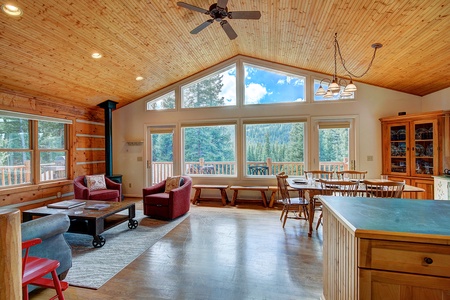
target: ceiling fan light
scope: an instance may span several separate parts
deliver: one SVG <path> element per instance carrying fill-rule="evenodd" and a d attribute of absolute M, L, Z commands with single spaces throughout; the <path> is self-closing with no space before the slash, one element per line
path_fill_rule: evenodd
<path fill-rule="evenodd" d="M 351 81 L 345 88 L 344 91 L 347 92 L 355 92 L 357 89 L 356 85 Z"/>
<path fill-rule="evenodd" d="M 326 92 L 322 86 L 320 85 L 315 94 L 317 96 L 322 96 L 326 94 Z"/>

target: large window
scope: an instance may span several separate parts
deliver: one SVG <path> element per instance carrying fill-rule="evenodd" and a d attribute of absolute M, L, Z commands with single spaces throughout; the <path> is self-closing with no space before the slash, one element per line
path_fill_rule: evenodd
<path fill-rule="evenodd" d="M 202 78 L 181 88 L 182 100 L 182 108 L 214 107 L 236 105 L 236 65 L 234 64 L 231 66 Z"/>
<path fill-rule="evenodd" d="M 67 178 L 66 167 L 67 166 L 66 159 L 68 153 L 66 136 L 67 128 L 66 122 L 35 120 L 25 117 L 12 117 L 7 114 L 3 115 L 0 112 L 0 188 L 26 184 L 31 184 L 46 181 Z"/>
<path fill-rule="evenodd" d="M 66 146 L 66 135 L 65 124 L 54 122 L 42 121 L 38 121 L 38 145 L 40 169 L 40 180 L 45 181 L 57 179 L 66 178 L 66 159 L 67 155 Z"/>
<path fill-rule="evenodd" d="M 175 91 L 172 91 L 168 93 L 155 99 L 148 102 L 147 105 L 147 110 L 171 110 L 175 109 Z"/>
<path fill-rule="evenodd" d="M 235 145 L 236 141 L 236 125 L 212 125 L 210 126 L 201 126 L 183 127 L 182 132 L 183 139 L 184 173 L 191 175 L 201 175 L 212 176 L 216 175 L 225 176 L 236 176 L 236 149 Z"/>
<path fill-rule="evenodd" d="M 303 122 L 288 122 L 284 123 L 271 123 L 245 124 L 246 161 L 245 172 L 249 176 L 254 176 L 273 175 L 280 172 L 284 172 L 289 175 L 303 175 L 304 169 L 304 135 L 305 127 Z"/>
<path fill-rule="evenodd" d="M 305 77 L 286 73 L 266 68 L 258 67 L 248 64 L 244 64 L 245 76 L 244 82 L 245 88 L 245 99 L 244 104 L 271 104 L 291 102 L 305 102 Z"/>
<path fill-rule="evenodd" d="M 31 176 L 32 156 L 30 144 L 30 124 L 28 120 L 17 118 L 4 117 L 0 116 L 0 187 L 31 183 L 32 179 Z"/>

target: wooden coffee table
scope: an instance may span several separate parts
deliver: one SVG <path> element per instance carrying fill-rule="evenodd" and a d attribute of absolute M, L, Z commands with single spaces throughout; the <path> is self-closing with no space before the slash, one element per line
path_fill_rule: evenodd
<path fill-rule="evenodd" d="M 60 213 L 66 214 L 70 220 L 70 226 L 68 232 L 92 235 L 93 239 L 92 245 L 96 248 L 100 248 L 105 244 L 106 240 L 100 234 L 109 229 L 127 221 L 128 221 L 128 226 L 131 230 L 137 228 L 138 224 L 137 220 L 134 220 L 135 214 L 135 202 L 109 202 L 101 201 L 79 200 L 74 201 L 86 202 L 84 205 L 75 207 L 70 209 L 59 209 L 55 208 L 41 207 L 25 211 L 22 213 L 24 222 L 32 220 L 34 217 L 38 217 Z M 98 210 L 86 209 L 86 206 L 91 206 L 95 204 L 109 204 L 109 207 Z M 119 214 L 120 212 L 128 210 L 128 214 Z"/>

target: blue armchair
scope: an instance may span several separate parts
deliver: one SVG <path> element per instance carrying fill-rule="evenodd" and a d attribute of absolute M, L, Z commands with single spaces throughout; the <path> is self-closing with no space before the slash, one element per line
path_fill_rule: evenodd
<path fill-rule="evenodd" d="M 21 226 L 22 241 L 26 241 L 35 238 L 40 238 L 43 243 L 30 248 L 29 255 L 57 260 L 60 262 L 60 266 L 56 270 L 58 275 L 61 280 L 65 278 L 72 265 L 72 251 L 65 239 L 64 234 L 69 229 L 70 221 L 66 214 L 56 214 L 43 217 L 22 223 Z"/>

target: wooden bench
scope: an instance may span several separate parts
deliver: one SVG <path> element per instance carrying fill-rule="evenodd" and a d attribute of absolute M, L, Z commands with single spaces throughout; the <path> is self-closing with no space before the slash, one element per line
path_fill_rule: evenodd
<path fill-rule="evenodd" d="M 273 206 L 276 200 L 276 195 L 278 191 L 278 186 L 269 186 L 268 189 L 271 193 L 269 204 L 269 208 L 273 208 Z"/>
<path fill-rule="evenodd" d="M 221 199 L 223 206 L 227 205 L 227 202 L 229 202 L 226 190 L 229 186 L 227 185 L 214 185 L 200 184 L 196 184 L 192 186 L 196 191 L 195 190 L 195 195 L 192 201 L 193 204 L 198 204 L 199 201 L 206 200 L 214 200 Z M 201 198 L 201 193 L 202 189 L 216 189 L 220 190 L 221 196 L 221 198 Z"/>
<path fill-rule="evenodd" d="M 259 191 L 261 195 L 262 200 L 264 207 L 267 207 L 267 199 L 265 193 L 265 192 L 269 190 L 268 186 L 231 186 L 230 189 L 234 191 L 233 196 L 231 203 L 232 206 L 236 205 L 236 201 L 238 200 L 238 192 L 242 190 L 247 191 Z"/>

